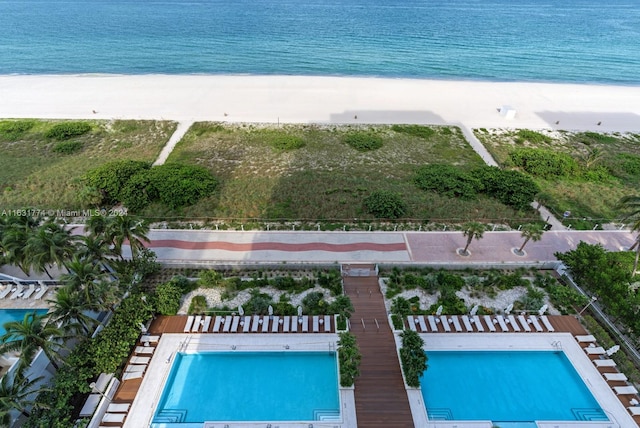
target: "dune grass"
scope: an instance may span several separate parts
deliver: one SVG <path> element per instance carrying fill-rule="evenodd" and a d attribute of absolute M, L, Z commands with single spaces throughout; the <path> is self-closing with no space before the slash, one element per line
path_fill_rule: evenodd
<path fill-rule="evenodd" d="M 50 129 L 63 121 L 25 120 L 1 120 L 0 125 L 0 206 L 4 209 L 14 209 L 28 207 L 45 210 L 52 209 L 77 210 L 83 208 L 79 197 L 80 187 L 79 179 L 88 170 L 112 160 L 123 159 L 154 161 L 163 146 L 176 128 L 176 122 L 138 121 L 77 121 L 91 124 L 91 130 L 85 134 L 69 138 L 64 144 L 76 146 L 76 150 L 60 151 L 60 141 L 46 136 Z"/>

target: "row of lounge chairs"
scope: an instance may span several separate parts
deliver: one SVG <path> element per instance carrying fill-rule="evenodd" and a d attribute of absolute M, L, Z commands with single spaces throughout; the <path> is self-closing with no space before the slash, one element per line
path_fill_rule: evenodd
<path fill-rule="evenodd" d="M 432 315 L 426 316 L 421 315 L 419 316 L 408 316 L 407 320 L 409 328 L 414 331 L 427 333 L 446 332 L 540 332 L 555 332 L 554 328 L 545 315 L 537 317 L 533 315 L 527 317 L 523 315 L 509 315 L 505 316 L 501 315 L 491 316 L 487 315 L 481 316 L 477 315 L 471 316 L 466 315 L 462 316 L 452 316 L 446 315 L 436 316 Z"/>
<path fill-rule="evenodd" d="M 145 334 L 140 337 L 139 343 L 134 350 L 134 355 L 129 359 L 129 363 L 125 368 L 125 370 L 122 376 L 122 381 L 142 378 L 151 359 L 151 357 L 159 340 L 159 335 L 151 335 Z"/>
<path fill-rule="evenodd" d="M 130 403 L 111 403 L 108 407 L 106 412 L 102 419 L 102 423 L 107 423 L 112 425 L 107 426 L 102 424 L 99 428 L 112 428 L 115 426 L 111 424 L 123 424 L 126 417 L 129 411 Z"/>
<path fill-rule="evenodd" d="M 10 283 L 3 284 L 0 289 L 0 299 L 8 298 L 14 300 L 19 298 L 28 299 L 32 297 L 36 300 L 40 300 L 45 295 L 49 289 L 47 285 L 39 281 L 36 283 L 32 282 L 27 285 Z"/>
<path fill-rule="evenodd" d="M 331 324 L 332 317 L 328 315 L 320 316 L 260 316 L 256 315 L 250 316 L 232 316 L 188 316 L 184 328 L 184 333 L 259 333 L 309 333 L 332 332 Z"/>

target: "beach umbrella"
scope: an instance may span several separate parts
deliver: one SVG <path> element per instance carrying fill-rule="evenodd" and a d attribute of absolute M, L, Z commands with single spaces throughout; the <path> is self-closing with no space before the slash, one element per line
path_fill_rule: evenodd
<path fill-rule="evenodd" d="M 268 307 L 268 315 L 271 316 L 273 315 L 273 308 L 270 304 Z"/>
<path fill-rule="evenodd" d="M 617 352 L 620 348 L 620 345 L 615 345 L 610 348 L 606 350 L 607 357 L 608 356 L 610 356 Z"/>
<path fill-rule="evenodd" d="M 298 316 L 301 317 L 302 315 L 302 307 L 300 306 L 298 306 L 297 309 Z"/>
<path fill-rule="evenodd" d="M 241 304 L 240 306 L 239 304 L 238 309 L 238 313 L 240 316 L 244 316 L 244 310 Z"/>
<path fill-rule="evenodd" d="M 441 305 L 437 308 L 436 315 L 439 316 L 441 315 L 443 310 L 443 306 Z"/>
<path fill-rule="evenodd" d="M 538 314 L 541 316 L 547 311 L 548 307 L 548 305 L 546 304 L 544 305 L 539 309 Z"/>
<path fill-rule="evenodd" d="M 476 305 L 471 309 L 470 314 L 471 316 L 475 316 L 477 313 L 479 309 L 479 305 Z"/>
<path fill-rule="evenodd" d="M 509 304 L 505 310 L 506 315 L 507 314 L 511 314 L 510 313 L 513 309 L 513 304 Z"/>

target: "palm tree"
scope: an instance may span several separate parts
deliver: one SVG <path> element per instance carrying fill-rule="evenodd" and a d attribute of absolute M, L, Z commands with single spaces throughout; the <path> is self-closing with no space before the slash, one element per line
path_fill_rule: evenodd
<path fill-rule="evenodd" d="M 50 311 L 49 313 L 50 321 L 62 325 L 66 330 L 73 331 L 77 333 L 82 332 L 88 335 L 99 322 L 95 319 L 85 314 L 88 311 L 96 311 L 100 309 L 99 305 L 94 302 L 87 301 L 85 295 L 72 287 L 68 285 L 58 289 L 55 298 L 47 301 L 50 305 Z"/>
<path fill-rule="evenodd" d="M 519 249 L 514 252 L 519 255 L 524 255 L 523 250 L 526 244 L 531 240 L 535 242 L 539 241 L 542 237 L 544 230 L 540 228 L 537 224 L 525 224 L 521 230 L 521 237 L 524 238 L 524 241 Z"/>
<path fill-rule="evenodd" d="M 621 199 L 618 204 L 618 208 L 624 209 L 625 213 L 622 219 L 623 221 L 628 220 L 632 220 L 631 230 L 639 233 L 636 237 L 633 245 L 628 249 L 631 251 L 636 250 L 635 260 L 633 267 L 632 276 L 635 276 L 640 258 L 640 196 L 626 196 Z"/>
<path fill-rule="evenodd" d="M 41 388 L 36 389 L 36 384 L 42 380 L 42 377 L 31 380 L 23 376 L 20 371 L 16 371 L 13 375 L 8 374 L 4 376 L 0 382 L 0 426 L 11 426 L 11 411 L 16 410 L 26 417 L 30 417 L 29 409 L 33 407 L 35 403 L 33 399 L 35 397 L 35 393 L 44 390 Z"/>
<path fill-rule="evenodd" d="M 5 334 L 0 337 L 0 355 L 9 352 L 20 352 L 21 367 L 24 368 L 30 364 L 38 349 L 41 348 L 52 364 L 57 370 L 60 366 L 56 362 L 61 359 L 58 353 L 62 346 L 59 341 L 65 337 L 61 329 L 51 324 L 45 322 L 46 315 L 40 315 L 35 312 L 25 314 L 23 321 L 12 321 L 4 324 Z"/>
<path fill-rule="evenodd" d="M 80 243 L 75 254 L 80 259 L 84 259 L 94 261 L 105 266 L 110 267 L 110 257 L 116 255 L 110 247 L 110 243 L 100 236 L 91 235 L 90 235 L 80 237 Z"/>
<path fill-rule="evenodd" d="M 0 248 L 6 262 L 18 266 L 28 277 L 31 266 L 29 258 L 25 248 L 25 244 L 28 239 L 40 224 L 40 220 L 29 216 L 8 216 L 2 223 L 2 227 L 0 230 Z"/>
<path fill-rule="evenodd" d="M 102 272 L 99 265 L 92 260 L 86 259 L 80 259 L 75 255 L 71 261 L 67 262 L 68 273 L 61 276 L 60 280 L 73 290 L 79 292 L 84 292 L 86 302 L 91 302 L 95 300 L 95 288 L 98 283 L 106 279 L 106 274 Z"/>
<path fill-rule="evenodd" d="M 143 242 L 150 242 L 146 235 L 149 233 L 149 227 L 146 222 L 133 216 L 124 215 L 111 217 L 108 223 L 106 234 L 107 238 L 113 242 L 116 250 L 120 255 L 122 260 L 122 245 L 128 240 L 132 253 L 132 259 L 136 259 L 138 253 L 144 246 Z"/>
<path fill-rule="evenodd" d="M 66 262 L 75 251 L 78 238 L 72 235 L 71 231 L 52 221 L 48 221 L 43 224 L 30 236 L 26 239 L 25 249 L 26 255 L 32 266 L 38 272 L 44 271 L 51 279 L 52 277 L 46 268 L 47 265 L 52 265 L 65 266 Z"/>
<path fill-rule="evenodd" d="M 462 251 L 458 252 L 462 255 L 468 255 L 468 248 L 474 238 L 477 240 L 481 239 L 486 229 L 484 224 L 476 222 L 469 222 L 463 225 L 464 229 L 463 236 L 467 237 L 466 245 Z"/>

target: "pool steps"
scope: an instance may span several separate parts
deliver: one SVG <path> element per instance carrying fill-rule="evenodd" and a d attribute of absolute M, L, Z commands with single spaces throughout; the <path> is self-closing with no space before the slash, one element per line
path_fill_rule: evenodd
<path fill-rule="evenodd" d="M 274 315 L 254 316 L 225 315 L 227 316 L 188 316 L 185 321 L 183 333 L 330 333 L 335 331 L 333 316 L 329 315 L 278 316 Z M 460 325 L 457 320 L 452 322 L 456 331 L 461 331 Z"/>

